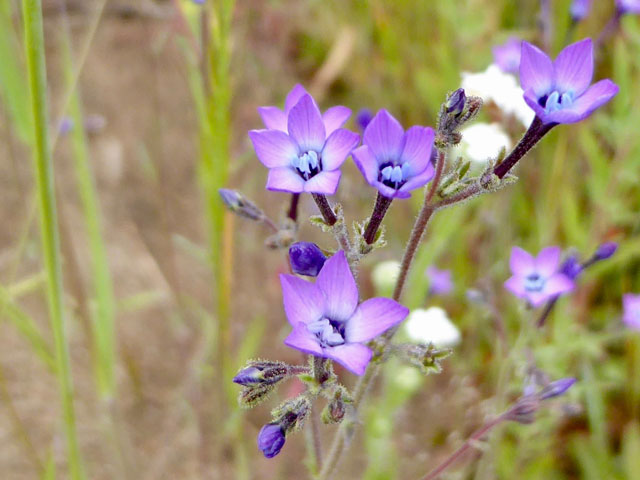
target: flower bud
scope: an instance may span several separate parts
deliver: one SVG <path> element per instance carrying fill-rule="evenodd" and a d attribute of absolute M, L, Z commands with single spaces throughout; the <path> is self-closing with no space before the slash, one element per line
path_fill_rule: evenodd
<path fill-rule="evenodd" d="M 514 406 L 509 410 L 507 417 L 509 420 L 524 424 L 531 424 L 535 419 L 535 415 L 540 405 L 540 398 L 534 395 L 527 395 L 519 398 Z"/>
<path fill-rule="evenodd" d="M 373 117 L 371 110 L 364 108 L 359 111 L 356 116 L 356 123 L 360 130 L 363 132 L 371 121 Z"/>
<path fill-rule="evenodd" d="M 463 111 L 465 106 L 466 100 L 466 95 L 464 89 L 460 88 L 450 94 L 447 99 L 445 104 L 447 113 L 454 116 L 459 116 Z"/>
<path fill-rule="evenodd" d="M 322 412 L 322 419 L 324 423 L 331 424 L 340 423 L 344 418 L 346 411 L 348 405 L 352 403 L 352 400 L 348 393 L 344 387 L 340 387 L 335 390 L 334 396 Z"/>
<path fill-rule="evenodd" d="M 239 192 L 235 190 L 225 189 L 219 189 L 218 191 L 225 206 L 236 215 L 256 221 L 262 221 L 265 217 L 264 213 L 252 202 L 246 198 Z"/>
<path fill-rule="evenodd" d="M 232 381 L 243 386 L 259 385 L 263 384 L 272 385 L 285 378 L 288 374 L 288 369 L 285 363 L 269 361 L 255 361 L 249 363 L 235 375 Z"/>
<path fill-rule="evenodd" d="M 266 458 L 272 458 L 280 452 L 285 443 L 285 432 L 279 423 L 270 423 L 263 426 L 258 435 L 257 440 L 258 447 L 263 453 Z"/>
<path fill-rule="evenodd" d="M 260 384 L 256 385 L 250 385 L 243 387 L 239 394 L 238 401 L 241 407 L 246 408 L 251 408 L 259 404 L 268 399 L 269 396 L 273 391 L 275 387 L 274 384 Z"/>
<path fill-rule="evenodd" d="M 577 255 L 570 255 L 563 263 L 560 268 L 560 272 L 567 276 L 569 279 L 574 280 L 578 277 L 583 270 L 583 266 L 578 259 Z"/>
<path fill-rule="evenodd" d="M 576 378 L 568 377 L 552 382 L 542 389 L 539 395 L 540 400 L 544 400 L 562 395 L 571 387 L 576 383 Z"/>
<path fill-rule="evenodd" d="M 606 260 L 607 259 L 614 255 L 617 250 L 618 246 L 617 242 L 605 242 L 599 246 L 594 255 L 594 261 Z"/>
<path fill-rule="evenodd" d="M 573 0 L 573 1 L 570 7 L 570 11 L 573 22 L 578 22 L 584 19 L 589 14 L 591 7 L 591 0 Z"/>
<path fill-rule="evenodd" d="M 327 258 L 322 251 L 316 244 L 309 242 L 296 242 L 289 247 L 289 255 L 291 267 L 294 273 L 313 277 L 317 276 L 324 264 Z"/>

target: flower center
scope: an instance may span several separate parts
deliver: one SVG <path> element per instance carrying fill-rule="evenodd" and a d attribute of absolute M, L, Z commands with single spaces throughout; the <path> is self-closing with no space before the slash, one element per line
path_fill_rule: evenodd
<path fill-rule="evenodd" d="M 310 150 L 299 155 L 291 161 L 291 165 L 295 168 L 297 173 L 306 181 L 318 174 L 322 169 L 322 160 L 320 156 L 316 151 Z"/>
<path fill-rule="evenodd" d="M 524 287 L 527 292 L 541 292 L 546 284 L 546 279 L 541 276 L 537 273 L 532 273 L 525 278 Z"/>
<path fill-rule="evenodd" d="M 550 113 L 556 111 L 568 108 L 573 104 L 574 100 L 574 96 L 573 92 L 567 92 L 561 93 L 556 90 L 551 93 L 542 97 L 538 100 L 538 104 L 544 108 L 546 113 Z"/>
<path fill-rule="evenodd" d="M 310 333 L 315 334 L 320 344 L 323 348 L 341 345 L 345 343 L 344 334 L 345 327 L 343 322 L 338 322 L 325 317 L 317 321 L 308 324 L 307 328 Z"/>
<path fill-rule="evenodd" d="M 378 181 L 389 187 L 397 190 L 405 184 L 410 175 L 409 168 L 410 168 L 408 164 L 397 165 L 393 162 L 387 162 L 379 166 L 379 176 Z"/>

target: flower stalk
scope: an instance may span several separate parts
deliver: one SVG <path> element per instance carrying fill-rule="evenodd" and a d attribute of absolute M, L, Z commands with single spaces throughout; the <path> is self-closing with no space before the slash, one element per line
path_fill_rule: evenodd
<path fill-rule="evenodd" d="M 391 198 L 386 197 L 379 192 L 377 196 L 373 211 L 364 234 L 363 237 L 366 243 L 370 245 L 374 243 L 377 232 L 386 214 L 386 213 L 392 202 Z"/>

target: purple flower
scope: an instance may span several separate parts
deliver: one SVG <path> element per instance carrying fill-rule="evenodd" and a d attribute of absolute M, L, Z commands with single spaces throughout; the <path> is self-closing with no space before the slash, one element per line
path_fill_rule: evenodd
<path fill-rule="evenodd" d="M 559 264 L 561 251 L 559 247 L 548 247 L 541 250 L 536 259 L 524 250 L 518 247 L 513 247 L 510 260 L 510 266 L 513 276 L 504 283 L 505 287 L 515 295 L 528 301 L 532 306 L 537 307 L 546 301 L 570 291 L 575 287 L 573 281 L 563 273 L 559 272 Z"/>
<path fill-rule="evenodd" d="M 357 113 L 356 118 L 356 123 L 360 130 L 364 132 L 366 128 L 371 121 L 373 117 L 372 111 L 366 108 L 363 108 Z"/>
<path fill-rule="evenodd" d="M 393 300 L 385 298 L 373 298 L 365 301 L 358 305 L 359 296 L 357 287 L 343 251 L 339 251 L 326 261 L 314 284 L 291 275 L 281 275 L 285 314 L 294 329 L 285 340 L 286 345 L 312 355 L 333 359 L 355 374 L 360 375 L 364 373 L 372 355 L 371 350 L 364 344 L 405 319 L 409 310 Z"/>
<path fill-rule="evenodd" d="M 635 14 L 640 14 L 640 0 L 616 0 L 617 10 L 622 14 L 630 13 Z"/>
<path fill-rule="evenodd" d="M 289 247 L 289 255 L 291 267 L 295 274 L 316 277 L 326 261 L 326 257 L 320 248 L 316 244 L 309 242 L 296 242 Z"/>
<path fill-rule="evenodd" d="M 573 0 L 573 1 L 570 7 L 570 11 L 572 18 L 575 22 L 581 21 L 583 19 L 588 16 L 591 8 L 591 0 Z"/>
<path fill-rule="evenodd" d="M 285 433 L 282 427 L 277 423 L 270 423 L 263 426 L 258 435 L 257 440 L 258 447 L 263 453 L 266 458 L 272 458 L 277 455 L 285 444 Z"/>
<path fill-rule="evenodd" d="M 493 52 L 494 62 L 504 73 L 518 73 L 520 64 L 522 45 L 522 40 L 516 37 L 512 37 L 507 40 L 507 42 L 501 45 L 494 46 L 492 50 Z"/>
<path fill-rule="evenodd" d="M 251 130 L 249 134 L 259 159 L 269 170 L 267 185 L 268 190 L 296 193 L 306 192 L 331 195 L 336 192 L 341 174 L 340 167 L 359 141 L 359 135 L 348 130 L 340 128 L 346 121 L 351 113 L 348 108 L 340 106 L 330 108 L 322 115 L 314 100 L 301 86 L 297 85 L 287 96 L 284 112 L 276 107 L 260 107 L 259 112 L 267 128 L 262 130 Z"/>
<path fill-rule="evenodd" d="M 407 198 L 411 196 L 410 191 L 423 186 L 434 177 L 434 168 L 430 161 L 435 132 L 430 127 L 414 126 L 405 131 L 398 121 L 385 110 L 380 110 L 366 128 L 363 137 L 363 145 L 351 152 L 356 164 L 370 185 L 376 187 L 381 194 L 388 198 Z"/>
<path fill-rule="evenodd" d="M 435 267 L 431 266 L 426 269 L 426 274 L 430 282 L 430 293 L 438 295 L 446 295 L 453 289 L 453 285 L 451 277 L 451 272 L 448 270 L 440 270 Z"/>
<path fill-rule="evenodd" d="M 546 54 L 532 44 L 523 41 L 520 68 L 520 78 L 525 100 L 544 124 L 574 123 L 585 119 L 595 110 L 607 102 L 617 94 L 618 86 L 609 79 L 602 80 L 590 86 L 592 79 L 594 66 L 592 41 L 588 38 L 564 48 L 553 63 Z"/>
<path fill-rule="evenodd" d="M 623 321 L 628 327 L 633 329 L 640 330 L 640 294 L 624 294 L 623 297 Z"/>

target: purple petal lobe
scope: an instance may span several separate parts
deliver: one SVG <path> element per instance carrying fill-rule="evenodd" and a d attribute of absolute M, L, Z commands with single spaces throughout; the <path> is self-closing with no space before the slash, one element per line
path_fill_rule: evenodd
<path fill-rule="evenodd" d="M 402 162 L 409 163 L 411 174 L 415 175 L 421 173 L 431 164 L 430 160 L 432 147 L 435 135 L 433 129 L 427 127 L 413 126 L 406 131 L 405 138 L 405 142 L 401 157 Z"/>
<path fill-rule="evenodd" d="M 593 75 L 594 62 L 593 57 L 593 48 L 591 39 L 588 38 L 568 46 L 560 52 L 554 63 L 555 77 L 555 89 L 561 92 L 572 92 L 576 97 L 580 95 L 587 89 L 591 82 Z"/>
<path fill-rule="evenodd" d="M 523 97 L 528 106 L 534 111 L 536 115 L 544 121 L 547 114 L 545 110 L 538 102 L 538 98 L 532 90 L 528 90 L 524 92 Z M 549 123 L 548 121 L 544 123 Z"/>
<path fill-rule="evenodd" d="M 276 130 L 250 130 L 249 135 L 259 160 L 268 168 L 289 166 L 292 159 L 296 157 L 298 153 L 298 149 L 295 143 L 286 133 Z"/>
<path fill-rule="evenodd" d="M 325 352 L 326 355 L 342 365 L 351 372 L 357 375 L 363 375 L 372 356 L 371 350 L 363 344 L 355 343 L 351 344 L 346 344 L 328 349 Z"/>
<path fill-rule="evenodd" d="M 520 69 L 520 80 L 523 91 L 531 90 L 539 97 L 547 93 L 553 87 L 554 71 L 553 64 L 548 56 L 537 47 L 527 42 L 522 42 Z"/>
<path fill-rule="evenodd" d="M 565 378 L 553 382 L 546 386 L 540 393 L 540 399 L 544 400 L 562 395 L 577 382 L 575 378 Z"/>
<path fill-rule="evenodd" d="M 336 130 L 342 127 L 346 122 L 351 115 L 351 111 L 349 108 L 342 106 L 335 106 L 328 109 L 322 116 L 323 122 L 325 126 L 326 134 L 328 136 Z"/>
<path fill-rule="evenodd" d="M 307 94 L 302 96 L 298 103 L 292 108 L 288 115 L 288 132 L 298 145 L 301 152 L 312 150 L 318 152 L 322 150 L 326 137 L 324 124 L 319 110 L 311 96 Z"/>
<path fill-rule="evenodd" d="M 295 171 L 288 167 L 270 168 L 268 175 L 266 188 L 272 191 L 276 191 L 296 193 L 300 193 L 304 191 L 305 183 L 304 181 Z"/>
<path fill-rule="evenodd" d="M 358 168 L 370 185 L 374 186 L 375 182 L 377 182 L 379 171 L 379 166 L 377 161 L 371 152 L 368 146 L 364 145 L 352 151 L 352 156 Z"/>
<path fill-rule="evenodd" d="M 520 298 L 526 298 L 527 293 L 524 287 L 524 279 L 519 276 L 512 276 L 504 283 L 504 287 L 511 292 L 516 296 Z"/>
<path fill-rule="evenodd" d="M 555 296 L 570 292 L 574 288 L 574 284 L 565 274 L 561 274 L 554 275 L 546 281 L 544 292 L 545 293 L 550 296 Z"/>
<path fill-rule="evenodd" d="M 331 171 L 339 168 L 358 143 L 359 139 L 359 135 L 346 129 L 337 129 L 328 137 L 322 151 L 322 160 L 323 170 Z"/>
<path fill-rule="evenodd" d="M 315 284 L 306 281 L 292 275 L 286 275 L 282 274 L 280 278 L 283 295 L 283 299 L 284 307 L 287 318 L 290 323 L 294 327 L 300 323 L 307 324 L 319 320 L 322 316 L 324 312 L 324 299 L 322 293 Z"/>
<path fill-rule="evenodd" d="M 529 273 L 535 269 L 535 262 L 533 256 L 521 248 L 519 247 L 513 247 L 511 252 L 510 263 L 510 268 L 512 272 L 517 275 L 525 276 Z"/>
<path fill-rule="evenodd" d="M 421 187 L 428 183 L 434 177 L 435 173 L 434 166 L 430 163 L 428 163 L 422 173 L 410 178 L 399 190 L 399 198 L 405 198 L 402 194 Z M 407 197 L 411 195 L 407 195 Z"/>
<path fill-rule="evenodd" d="M 308 354 L 311 354 L 321 356 L 325 356 L 316 336 L 309 331 L 304 323 L 299 323 L 293 328 L 292 332 L 288 335 L 284 341 L 285 345 L 296 349 Z"/>
<path fill-rule="evenodd" d="M 276 130 L 287 132 L 287 117 L 285 113 L 280 109 L 276 107 L 270 106 L 260 107 L 259 106 L 258 111 L 267 129 Z"/>
<path fill-rule="evenodd" d="M 582 120 L 590 116 L 592 112 L 609 101 L 618 93 L 619 87 L 609 79 L 605 79 L 595 83 L 586 90 L 580 97 L 576 99 L 571 107 L 566 109 L 555 111 L 548 115 L 549 122 L 560 123 L 574 123 Z"/>
<path fill-rule="evenodd" d="M 324 171 L 317 174 L 304 184 L 304 191 L 308 193 L 316 193 L 328 195 L 334 195 L 338 187 L 341 175 L 340 170 L 336 170 L 332 171 Z"/>
<path fill-rule="evenodd" d="M 358 291 L 357 286 L 348 264 L 344 251 L 340 250 L 328 260 L 325 263 L 317 278 L 316 284 L 325 296 L 325 307 L 324 314 L 332 320 L 339 321 L 346 321 L 353 315 L 358 303 Z"/>
<path fill-rule="evenodd" d="M 546 247 L 540 251 L 535 261 L 535 270 L 541 275 L 548 278 L 558 271 L 560 262 L 561 250 L 559 247 Z"/>
<path fill-rule="evenodd" d="M 392 299 L 384 298 L 373 298 L 367 300 L 359 305 L 354 314 L 348 322 L 345 329 L 345 340 L 349 343 L 355 342 L 364 343 L 374 338 L 390 328 L 398 324 L 404 320 L 408 314 L 409 310 Z"/>
<path fill-rule="evenodd" d="M 368 125 L 363 136 L 363 143 L 368 146 L 371 152 L 379 163 L 390 160 L 395 160 L 399 159 L 402 152 L 404 139 L 404 130 L 398 121 L 385 110 L 381 110 L 375 116 Z"/>
<path fill-rule="evenodd" d="M 305 88 L 300 84 L 296 84 L 286 97 L 285 102 L 285 113 L 287 116 L 290 111 L 299 101 L 303 96 L 308 94 Z"/>

